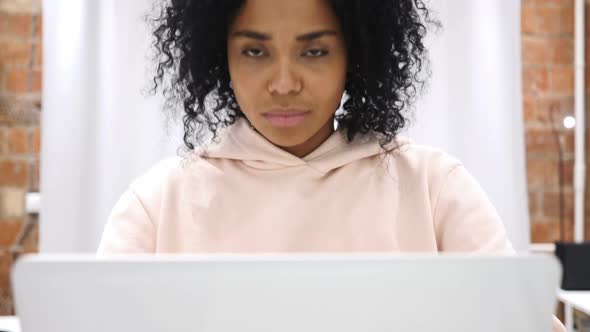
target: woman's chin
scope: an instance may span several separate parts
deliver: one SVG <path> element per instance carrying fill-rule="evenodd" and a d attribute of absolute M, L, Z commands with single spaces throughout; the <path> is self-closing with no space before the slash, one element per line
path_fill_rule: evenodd
<path fill-rule="evenodd" d="M 270 135 L 266 137 L 270 142 L 279 147 L 285 149 L 289 149 L 296 148 L 304 144 L 309 140 L 309 137 L 304 136 L 300 134 L 294 133 L 290 135 L 286 133 L 282 133 L 280 134 L 276 134 Z"/>

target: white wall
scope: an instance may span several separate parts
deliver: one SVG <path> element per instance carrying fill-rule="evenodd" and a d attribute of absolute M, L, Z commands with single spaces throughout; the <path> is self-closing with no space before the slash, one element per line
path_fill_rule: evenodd
<path fill-rule="evenodd" d="M 143 98 L 141 90 L 149 86 L 149 79 L 146 54 L 150 37 L 141 17 L 150 7 L 150 1 L 136 0 L 119 1 L 115 0 L 48 0 L 43 2 L 44 34 L 44 80 L 42 126 L 43 133 L 41 183 L 42 201 L 40 227 L 40 250 L 44 252 L 95 252 L 105 222 L 111 208 L 132 179 L 146 171 L 148 167 L 163 157 L 175 154 L 179 139 L 170 140 L 165 133 L 164 116 L 160 110 L 161 100 L 157 98 Z"/>
<path fill-rule="evenodd" d="M 435 38 L 430 40 L 433 72 L 430 90 L 416 108 L 416 119 L 408 135 L 418 142 L 439 147 L 458 157 L 479 181 L 496 207 L 516 248 L 526 251 L 530 241 L 525 162 L 524 131 L 522 107 L 520 29 L 520 1 L 508 0 L 437 0 L 431 2 L 444 24 L 444 30 Z"/>

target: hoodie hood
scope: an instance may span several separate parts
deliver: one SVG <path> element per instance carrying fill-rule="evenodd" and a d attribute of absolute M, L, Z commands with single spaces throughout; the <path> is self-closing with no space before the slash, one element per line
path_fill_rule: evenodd
<path fill-rule="evenodd" d="M 252 128 L 248 120 L 244 118 L 238 118 L 234 124 L 220 131 L 218 138 L 200 150 L 200 155 L 205 158 L 237 160 L 241 161 L 253 168 L 268 170 L 274 170 L 295 167 L 308 167 L 320 173 L 324 174 L 358 160 L 384 153 L 384 151 L 375 135 L 357 135 L 351 143 L 346 142 L 346 130 L 337 130 L 323 143 L 315 150 L 303 158 L 298 157 L 289 153 L 274 145 L 263 136 Z M 400 145 L 404 144 L 399 139 L 394 144 Z"/>

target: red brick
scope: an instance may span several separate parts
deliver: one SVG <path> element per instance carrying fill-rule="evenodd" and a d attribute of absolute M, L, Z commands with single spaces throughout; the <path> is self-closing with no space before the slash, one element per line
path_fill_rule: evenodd
<path fill-rule="evenodd" d="M 9 40 L 5 41 L 0 41 L 0 64 L 21 65 L 27 65 L 30 63 L 31 53 L 31 44 L 29 41 L 13 40 Z"/>
<path fill-rule="evenodd" d="M 42 71 L 40 70 L 33 70 L 31 74 L 32 75 L 31 80 L 32 78 L 31 87 L 31 91 L 34 92 L 41 92 L 42 90 Z"/>
<path fill-rule="evenodd" d="M 541 216 L 542 214 L 541 206 L 539 202 L 541 198 L 541 196 L 539 192 L 533 192 L 529 191 L 528 195 L 529 213 L 531 217 L 537 216 Z"/>
<path fill-rule="evenodd" d="M 545 66 L 549 64 L 566 65 L 572 65 L 574 58 L 574 42 L 573 37 L 545 37 L 543 38 L 535 36 L 522 36 L 522 47 L 523 63 L 526 65 L 538 65 Z"/>
<path fill-rule="evenodd" d="M 14 315 L 12 299 L 10 289 L 10 272 L 12 264 L 12 255 L 6 250 L 0 250 L 0 316 L 10 315 Z"/>
<path fill-rule="evenodd" d="M 571 156 L 574 152 L 574 132 L 571 130 L 562 130 L 556 132 L 548 128 L 546 129 L 537 129 L 530 128 L 525 130 L 525 136 L 526 150 L 529 155 L 533 154 L 548 155 L 546 154 L 554 155 L 558 158 L 560 143 L 562 151 L 565 157 Z"/>
<path fill-rule="evenodd" d="M 542 197 L 543 211 L 543 217 L 550 218 L 559 220 L 560 216 L 560 208 L 561 200 L 559 192 L 544 192 Z M 563 205 L 564 213 L 564 220 L 573 220 L 574 204 L 574 193 L 570 190 L 564 190 L 564 207 Z"/>
<path fill-rule="evenodd" d="M 558 220 L 544 221 L 536 221 L 535 219 L 531 219 L 531 242 L 536 243 L 549 243 L 557 241 L 560 239 L 560 224 Z M 572 222 L 567 222 L 565 225 L 565 239 L 570 241 L 573 237 L 573 227 Z"/>
<path fill-rule="evenodd" d="M 531 34 L 536 33 L 537 29 L 537 20 L 535 8 L 531 5 L 523 3 L 521 10 L 521 29 L 523 33 Z"/>
<path fill-rule="evenodd" d="M 31 174 L 30 178 L 29 191 L 36 192 L 40 191 L 40 162 L 38 158 L 37 157 L 30 165 L 30 174 Z"/>
<path fill-rule="evenodd" d="M 565 136 L 564 149 L 567 157 L 568 153 L 571 157 L 574 154 L 575 150 L 575 131 L 572 129 L 568 130 L 566 130 L 564 136 Z"/>
<path fill-rule="evenodd" d="M 525 67 L 523 70 L 523 89 L 525 95 L 536 96 L 543 94 L 547 91 L 548 87 L 548 73 L 546 68 Z"/>
<path fill-rule="evenodd" d="M 23 161 L 5 160 L 0 161 L 0 186 L 11 186 L 26 187 L 28 183 L 28 178 L 29 168 L 27 162 Z"/>
<path fill-rule="evenodd" d="M 566 67 L 555 67 L 549 70 L 549 90 L 552 94 L 559 95 L 573 95 L 574 89 L 574 71 L 573 67 L 568 66 Z"/>
<path fill-rule="evenodd" d="M 537 221 L 533 218 L 531 218 L 531 226 L 530 230 L 531 234 L 531 243 L 550 243 L 554 242 L 558 239 L 559 235 L 559 230 L 558 225 L 554 222 L 547 222 Z"/>
<path fill-rule="evenodd" d="M 35 65 L 39 67 L 42 66 L 43 62 L 43 45 L 42 41 L 39 41 L 36 47 L 36 53 L 35 57 L 36 57 Z"/>
<path fill-rule="evenodd" d="M 547 47 L 548 45 L 547 39 L 543 38 L 530 37 L 524 36 L 522 39 L 522 53 L 523 63 L 529 65 L 545 65 L 549 62 L 550 54 L 551 50 Z"/>
<path fill-rule="evenodd" d="M 8 16 L 9 14 L 2 11 L 0 11 L 0 36 L 7 34 L 7 30 L 6 23 L 8 19 Z"/>
<path fill-rule="evenodd" d="M 525 144 L 527 153 L 532 154 L 538 153 L 547 154 L 545 153 L 556 154 L 558 151 L 558 146 L 556 138 L 553 132 L 549 129 L 527 129 L 525 133 Z"/>
<path fill-rule="evenodd" d="M 1 249 L 0 250 L 0 287 L 5 286 L 7 285 L 7 281 L 9 280 L 7 271 L 8 272 L 9 271 L 12 264 L 12 258 L 10 254 L 7 250 Z"/>
<path fill-rule="evenodd" d="M 18 69 L 10 69 L 7 74 L 6 81 L 6 91 L 13 93 L 22 93 L 28 91 L 28 85 L 29 71 L 24 69 L 16 68 Z"/>
<path fill-rule="evenodd" d="M 562 8 L 554 6 L 541 6 L 536 8 L 538 21 L 537 30 L 539 34 L 553 35 L 560 34 L 563 28 L 562 17 L 563 19 Z"/>
<path fill-rule="evenodd" d="M 544 5 L 547 6 L 564 6 L 570 4 L 570 6 L 573 2 L 573 0 L 536 0 L 537 3 L 542 6 Z"/>
<path fill-rule="evenodd" d="M 573 96 L 564 96 L 560 97 L 533 98 L 534 102 L 532 106 L 533 108 L 535 122 L 545 124 L 547 129 L 554 128 L 562 128 L 563 124 L 563 119 L 565 116 L 574 114 L 574 100 Z"/>
<path fill-rule="evenodd" d="M 10 154 L 23 154 L 29 152 L 28 145 L 28 136 L 27 129 L 22 127 L 12 127 L 14 128 L 9 128 L 6 132 L 7 152 Z"/>
<path fill-rule="evenodd" d="M 33 131 L 31 135 L 31 151 L 36 154 L 38 155 L 40 154 L 41 146 L 41 131 L 40 127 L 36 127 Z"/>
<path fill-rule="evenodd" d="M 574 161 L 573 159 L 569 159 L 564 161 L 564 186 L 567 187 L 572 187 L 573 185 L 573 179 Z"/>
<path fill-rule="evenodd" d="M 24 239 L 22 244 L 23 246 L 23 254 L 37 253 L 39 250 L 39 225 L 38 220 L 33 224 L 32 228 L 25 239 Z M 32 216 L 31 218 L 37 218 L 33 216 Z"/>
<path fill-rule="evenodd" d="M 553 159 L 545 159 L 529 157 L 528 156 L 526 165 L 527 169 L 527 182 L 530 190 L 537 189 L 541 189 L 556 188 L 558 183 L 558 161 Z"/>
<path fill-rule="evenodd" d="M 5 136 L 4 131 L 1 127 L 0 130 L 0 156 L 4 155 L 5 153 Z"/>
<path fill-rule="evenodd" d="M 575 22 L 574 18 L 575 6 L 570 4 L 571 5 L 567 5 L 562 8 L 562 21 L 563 23 L 562 30 L 565 34 L 572 35 L 574 34 L 574 28 Z"/>
<path fill-rule="evenodd" d="M 19 219 L 13 219 L 9 220 L 0 220 L 0 247 L 4 247 L 12 245 L 16 240 L 21 229 L 23 224 L 23 220 Z"/>
<path fill-rule="evenodd" d="M 525 127 L 527 123 L 532 123 L 537 121 L 536 110 L 536 99 L 532 97 L 528 96 L 523 96 L 523 108 Z"/>
<path fill-rule="evenodd" d="M 12 14 L 7 17 L 7 33 L 13 37 L 22 38 L 26 38 L 31 36 L 32 19 L 31 15 L 27 14 Z"/>
<path fill-rule="evenodd" d="M 566 65 L 573 65 L 574 61 L 574 41 L 572 37 L 566 37 L 560 38 L 551 39 L 548 46 L 549 54 L 549 64 Z"/>
<path fill-rule="evenodd" d="M 4 249 L 0 249 L 0 295 L 4 291 L 6 291 L 6 289 L 9 285 L 10 275 L 9 276 L 10 269 L 12 265 L 12 257 L 9 251 Z"/>
<path fill-rule="evenodd" d="M 40 13 L 35 16 L 36 24 L 36 36 L 40 42 L 41 39 L 42 41 L 43 35 L 43 17 L 41 13 Z"/>

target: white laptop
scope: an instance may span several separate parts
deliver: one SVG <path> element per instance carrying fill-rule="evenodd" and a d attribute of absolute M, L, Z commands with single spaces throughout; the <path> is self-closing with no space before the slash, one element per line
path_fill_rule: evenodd
<path fill-rule="evenodd" d="M 396 256 L 380 254 L 348 255 L 221 255 L 197 256 L 144 256 L 109 258 L 97 258 L 85 256 L 28 256 L 18 261 L 12 274 L 16 308 L 23 332 L 267 332 L 386 332 L 398 331 L 425 332 L 550 332 L 561 268 L 556 259 L 549 256 L 503 257 L 452 256 Z"/>

